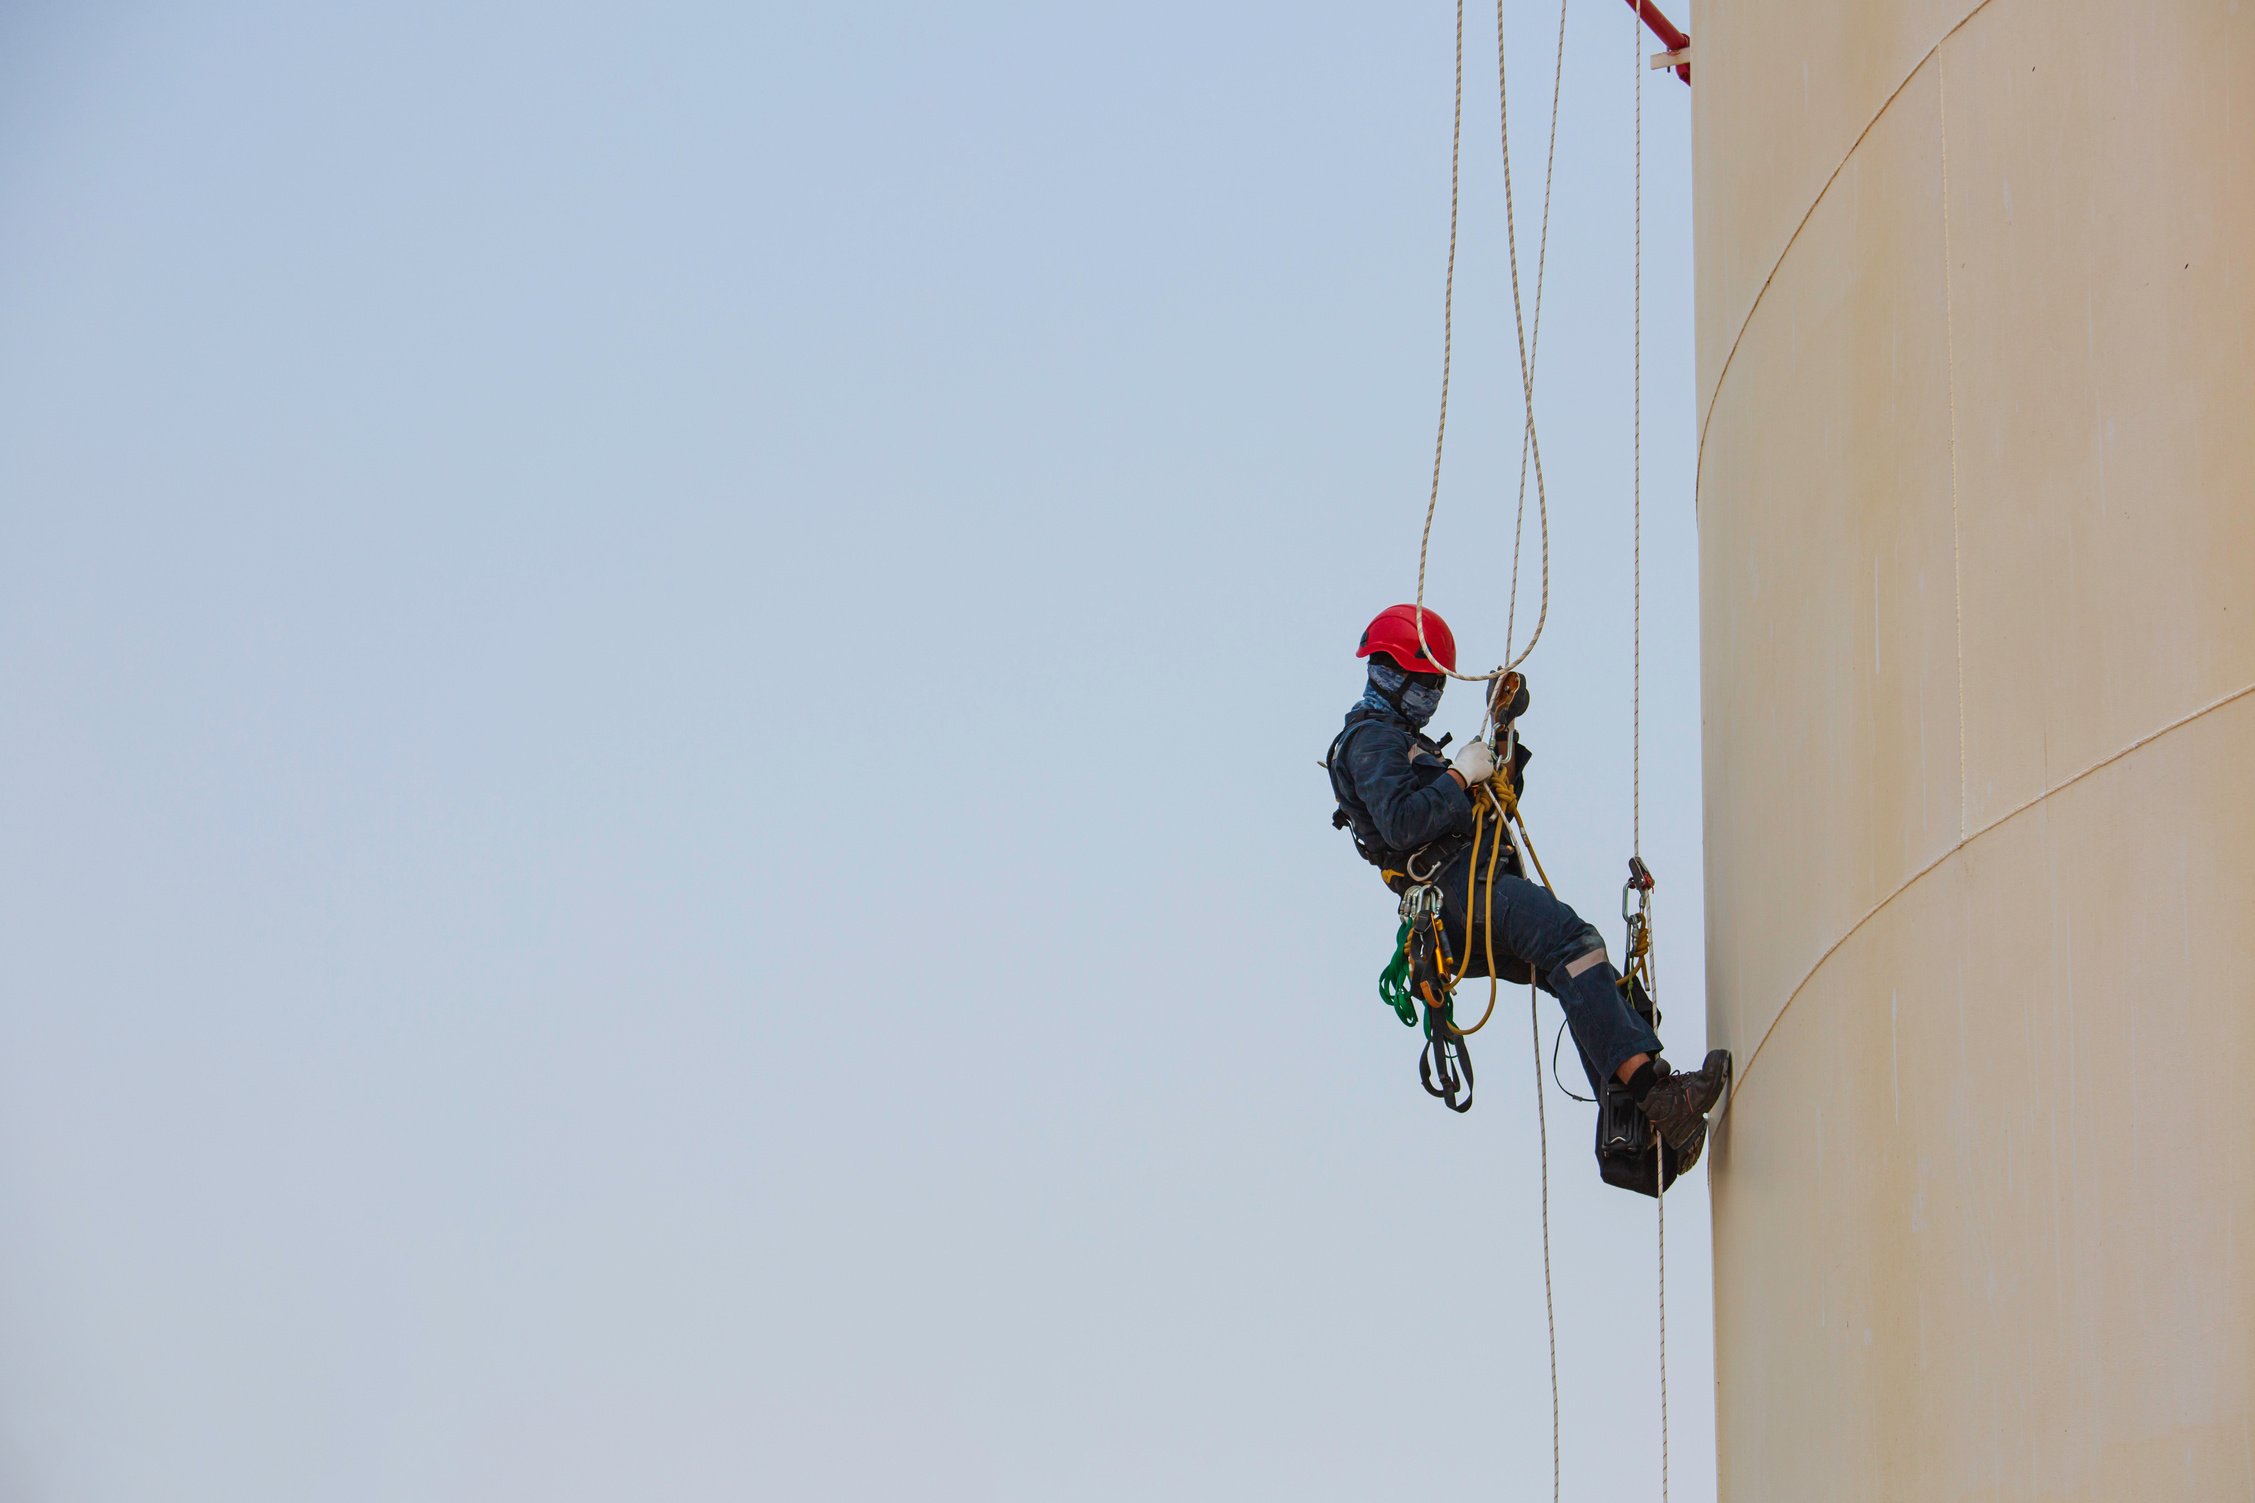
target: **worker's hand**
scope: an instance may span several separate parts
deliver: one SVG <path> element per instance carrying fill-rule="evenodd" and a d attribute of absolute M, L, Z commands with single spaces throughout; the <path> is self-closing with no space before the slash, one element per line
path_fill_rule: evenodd
<path fill-rule="evenodd" d="M 1456 774 L 1468 789 L 1485 781 L 1494 775 L 1496 766 L 1492 751 L 1485 741 L 1473 740 L 1450 762 L 1450 770 Z"/>

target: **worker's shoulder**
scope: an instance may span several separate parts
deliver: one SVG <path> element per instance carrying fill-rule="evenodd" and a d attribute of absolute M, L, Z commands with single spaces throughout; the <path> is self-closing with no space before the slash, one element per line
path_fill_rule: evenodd
<path fill-rule="evenodd" d="M 1347 715 L 1345 723 L 1333 743 L 1333 757 L 1366 762 L 1406 757 L 1413 761 L 1421 755 L 1438 755 L 1442 747 L 1404 721 L 1361 705 Z"/>

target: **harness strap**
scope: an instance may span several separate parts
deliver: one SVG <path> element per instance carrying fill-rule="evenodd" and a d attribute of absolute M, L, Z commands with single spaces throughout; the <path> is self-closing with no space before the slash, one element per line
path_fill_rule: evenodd
<path fill-rule="evenodd" d="M 1345 792 L 1341 789 L 1337 758 L 1354 732 L 1383 719 L 1380 713 L 1365 706 L 1353 714 L 1335 738 L 1322 761 L 1334 791 L 1333 828 L 1350 830 L 1359 855 L 1379 869 L 1383 883 L 1399 896 L 1411 885 L 1431 880 L 1440 867 L 1464 849 L 1470 838 L 1462 835 L 1444 836 L 1408 853 L 1366 845 L 1347 810 Z M 1445 736 L 1436 742 L 1411 727 L 1412 757 L 1421 752 L 1438 755 L 1452 737 Z"/>

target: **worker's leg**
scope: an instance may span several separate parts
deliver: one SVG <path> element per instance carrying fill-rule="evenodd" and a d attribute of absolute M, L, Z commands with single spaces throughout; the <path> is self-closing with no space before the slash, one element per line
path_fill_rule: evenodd
<path fill-rule="evenodd" d="M 1493 939 L 1496 948 L 1528 964 L 1540 985 L 1559 1000 L 1577 1044 L 1600 1078 L 1619 1078 L 1624 1065 L 1660 1051 L 1659 1037 L 1627 1004 L 1599 933 L 1545 887 L 1523 879 L 1499 875 L 1493 880 Z M 1489 903 L 1484 898 L 1470 917 L 1468 943 L 1472 956 L 1481 956 Z M 1466 934 L 1465 889 L 1448 891 L 1451 938 Z"/>

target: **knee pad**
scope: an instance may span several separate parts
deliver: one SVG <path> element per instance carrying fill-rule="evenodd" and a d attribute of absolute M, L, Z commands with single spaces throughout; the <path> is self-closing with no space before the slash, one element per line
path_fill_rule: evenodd
<path fill-rule="evenodd" d="M 1556 980 L 1562 984 L 1609 960 L 1604 939 L 1595 927 L 1584 921 L 1553 953 L 1559 957 L 1550 968 Z"/>

